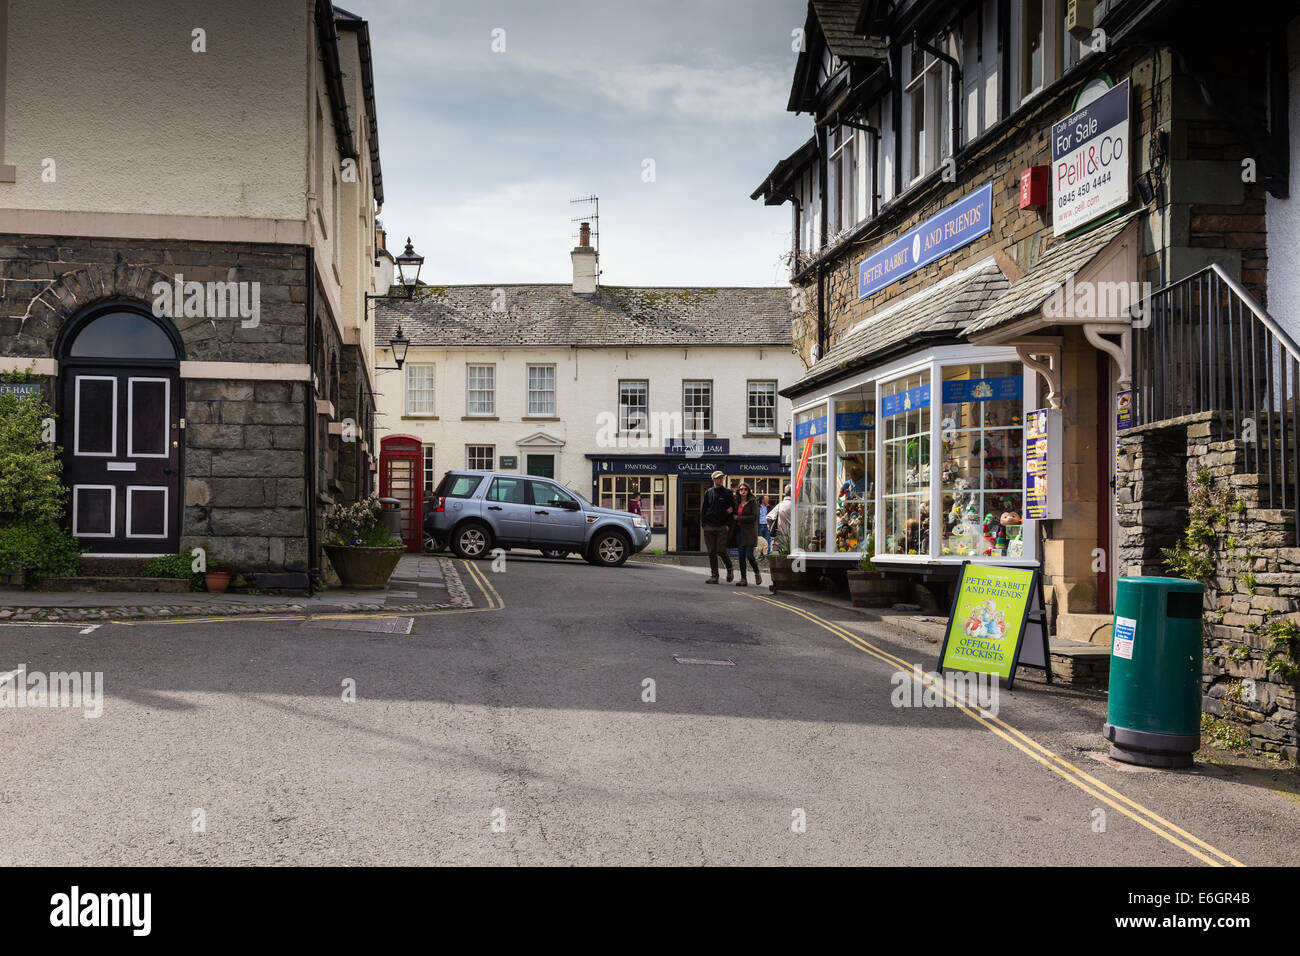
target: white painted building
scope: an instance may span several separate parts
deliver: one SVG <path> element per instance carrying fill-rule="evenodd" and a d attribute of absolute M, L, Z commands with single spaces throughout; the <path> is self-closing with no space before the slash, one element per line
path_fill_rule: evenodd
<path fill-rule="evenodd" d="M 413 302 L 384 301 L 376 311 L 375 352 L 380 368 L 396 364 L 389 344 L 400 326 L 411 343 L 401 371 L 378 371 L 377 430 L 381 437 L 381 490 L 399 447 L 420 447 L 421 492 L 430 494 L 448 469 L 483 468 L 551 476 L 602 506 L 626 509 L 632 492 L 642 493 L 642 510 L 656 533 L 651 549 L 699 551 L 698 506 L 712 470 L 723 470 L 733 486 L 746 479 L 757 493 L 778 491 L 790 469 L 782 461 L 782 434 L 789 431 L 790 405 L 778 392 L 801 375 L 804 367 L 791 348 L 789 290 L 781 288 L 629 288 L 597 286 L 596 252 L 582 244 L 573 251 L 574 284 L 422 287 Z"/>

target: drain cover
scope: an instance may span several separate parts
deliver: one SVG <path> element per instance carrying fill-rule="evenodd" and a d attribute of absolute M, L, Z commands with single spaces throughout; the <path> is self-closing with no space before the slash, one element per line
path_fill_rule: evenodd
<path fill-rule="evenodd" d="M 410 635 L 413 627 L 413 617 L 393 617 L 389 618 L 309 619 L 300 626 L 373 633 Z"/>
<path fill-rule="evenodd" d="M 708 642 L 755 645 L 760 643 L 757 638 L 741 631 L 732 625 L 708 621 L 683 621 L 643 620 L 627 622 L 629 627 L 644 635 L 662 640 L 681 642 Z"/>
<path fill-rule="evenodd" d="M 734 661 L 730 660 L 703 659 L 697 658 L 687 658 L 674 655 L 674 659 L 677 663 L 687 665 L 736 666 Z"/>

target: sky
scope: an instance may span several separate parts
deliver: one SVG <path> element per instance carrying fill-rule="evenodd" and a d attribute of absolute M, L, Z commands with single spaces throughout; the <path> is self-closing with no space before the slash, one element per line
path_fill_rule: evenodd
<path fill-rule="evenodd" d="M 807 5 L 799 0 L 475 0 L 344 0 L 339 6 L 369 20 L 374 61 L 380 149 L 386 201 L 381 216 L 395 255 L 409 234 L 425 261 L 420 279 L 433 285 L 570 281 L 577 225 L 569 220 L 591 207 L 570 206 L 571 198 L 599 195 L 602 284 L 608 285 L 772 286 L 789 281 L 781 259 L 790 249 L 790 208 L 765 206 L 748 198 L 773 166 L 812 135 L 812 119 L 785 111 L 796 57 L 791 32 L 804 26 Z"/>

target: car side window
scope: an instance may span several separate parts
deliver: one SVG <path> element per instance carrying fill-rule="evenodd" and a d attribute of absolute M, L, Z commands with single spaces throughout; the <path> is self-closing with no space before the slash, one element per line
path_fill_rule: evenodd
<path fill-rule="evenodd" d="M 556 486 L 543 482 L 533 481 L 532 486 L 534 504 L 540 507 L 562 507 L 564 502 L 576 502 L 576 499 Z"/>
<path fill-rule="evenodd" d="M 493 480 L 488 495 L 488 500 L 502 503 L 527 504 L 527 490 L 525 481 L 517 478 L 497 478 Z"/>

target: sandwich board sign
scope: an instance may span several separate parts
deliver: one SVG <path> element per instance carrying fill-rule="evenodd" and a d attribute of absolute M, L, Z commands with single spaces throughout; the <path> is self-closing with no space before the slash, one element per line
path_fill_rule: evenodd
<path fill-rule="evenodd" d="M 1005 679 L 1008 690 L 1013 686 L 1016 667 L 1026 666 L 1045 670 L 1050 683 L 1049 655 L 1040 571 L 1035 568 L 1001 567 L 963 562 L 939 657 L 938 670 L 941 674 L 945 669 L 990 674 Z"/>

